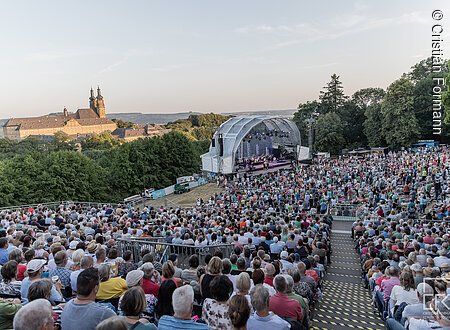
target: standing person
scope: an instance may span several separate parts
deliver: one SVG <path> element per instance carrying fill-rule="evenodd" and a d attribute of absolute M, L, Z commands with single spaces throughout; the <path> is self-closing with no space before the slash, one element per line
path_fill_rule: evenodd
<path fill-rule="evenodd" d="M 80 273 L 77 280 L 77 297 L 67 302 L 61 315 L 61 325 L 63 330 L 76 330 L 80 329 L 87 330 L 94 330 L 97 325 L 103 320 L 116 315 L 112 310 L 95 302 L 96 295 L 99 289 L 99 271 L 95 268 L 89 268 Z"/>

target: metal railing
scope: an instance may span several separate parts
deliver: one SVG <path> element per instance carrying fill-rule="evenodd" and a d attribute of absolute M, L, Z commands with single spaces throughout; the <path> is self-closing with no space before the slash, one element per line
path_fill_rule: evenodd
<path fill-rule="evenodd" d="M 66 207 L 74 205 L 80 205 L 84 208 L 90 208 L 94 207 L 97 208 L 101 208 L 105 205 L 109 207 L 117 207 L 121 204 L 107 202 L 101 203 L 103 202 L 90 202 L 82 201 L 84 202 L 74 201 L 62 201 L 58 202 L 52 202 L 32 204 L 27 204 L 11 206 L 6 206 L 0 207 L 0 211 L 7 210 L 22 210 L 31 208 L 46 207 L 51 209 L 55 209 L 62 205 Z"/>
<path fill-rule="evenodd" d="M 163 263 L 167 260 L 170 254 L 174 253 L 178 255 L 178 266 L 181 268 L 189 268 L 188 260 L 191 255 L 195 254 L 199 257 L 200 265 L 205 265 L 205 257 L 209 254 L 214 255 L 215 252 L 219 250 L 222 252 L 224 258 L 229 258 L 233 251 L 233 246 L 230 244 L 214 245 L 210 245 L 203 247 L 198 247 L 187 245 L 183 245 L 167 243 L 161 240 L 162 238 L 158 241 L 145 239 L 118 239 L 118 247 L 121 252 L 127 251 L 131 251 L 135 262 L 137 262 L 141 260 L 142 251 L 146 249 L 153 255 L 155 261 Z"/>
<path fill-rule="evenodd" d="M 360 215 L 360 209 L 359 211 L 361 205 L 357 204 L 338 204 L 330 208 L 328 214 L 332 216 L 335 220 L 339 220 L 354 221 L 358 219 L 359 219 Z"/>

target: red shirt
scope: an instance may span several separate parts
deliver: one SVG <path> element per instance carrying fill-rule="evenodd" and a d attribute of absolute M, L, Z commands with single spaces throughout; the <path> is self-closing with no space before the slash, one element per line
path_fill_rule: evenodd
<path fill-rule="evenodd" d="M 26 265 L 24 264 L 18 264 L 17 270 L 17 274 L 16 277 L 18 281 L 19 279 L 21 282 L 24 278 L 24 274 L 26 270 Z"/>
<path fill-rule="evenodd" d="M 427 236 L 429 235 L 425 236 L 423 239 L 423 242 L 426 244 L 434 244 L 435 240 L 432 236 Z"/>
<path fill-rule="evenodd" d="M 305 275 L 312 277 L 315 281 L 317 283 L 319 282 L 319 278 L 317 272 L 313 270 L 310 269 L 305 271 Z"/>
<path fill-rule="evenodd" d="M 273 312 L 277 315 L 281 317 L 288 317 L 294 320 L 303 320 L 302 310 L 300 304 L 297 300 L 291 299 L 284 293 L 277 292 L 274 296 L 270 297 L 269 302 L 269 310 Z"/>
<path fill-rule="evenodd" d="M 273 278 L 270 278 L 266 276 L 264 279 L 264 283 L 265 283 L 273 287 Z"/>
<path fill-rule="evenodd" d="M 143 288 L 145 294 L 153 294 L 157 299 L 160 286 L 149 279 L 143 278 L 142 288 Z"/>

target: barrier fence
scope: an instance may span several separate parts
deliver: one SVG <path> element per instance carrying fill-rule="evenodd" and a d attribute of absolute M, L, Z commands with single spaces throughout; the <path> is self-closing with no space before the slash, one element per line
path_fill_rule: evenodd
<path fill-rule="evenodd" d="M 359 218 L 360 214 L 359 213 L 360 205 L 358 204 L 338 204 L 330 208 L 328 214 L 332 216 L 334 220 L 351 221 L 355 221 Z"/>
<path fill-rule="evenodd" d="M 97 208 L 101 208 L 105 205 L 108 207 L 115 208 L 119 206 L 119 204 L 106 202 L 105 203 L 97 202 L 90 202 L 68 201 L 62 201 L 58 202 L 39 203 L 35 204 L 27 204 L 11 206 L 6 206 L 0 207 L 0 211 L 5 210 L 23 210 L 31 208 L 45 207 L 53 209 L 57 209 L 59 206 L 63 205 L 64 207 L 68 207 L 74 205 L 81 205 L 84 209 L 93 207 Z"/>
<path fill-rule="evenodd" d="M 181 268 L 189 268 L 188 260 L 191 255 L 195 254 L 199 257 L 200 265 L 205 265 L 205 257 L 209 254 L 213 255 L 216 251 L 220 250 L 223 254 L 223 258 L 229 258 L 233 251 L 233 246 L 230 244 L 215 245 L 200 247 L 167 243 L 163 241 L 163 238 L 157 238 L 153 240 L 145 239 L 118 239 L 118 247 L 121 252 L 127 251 L 131 251 L 135 262 L 139 262 L 142 258 L 141 255 L 143 250 L 148 250 L 153 256 L 155 261 L 163 263 L 167 260 L 170 254 L 174 253 L 178 255 L 178 266 Z"/>

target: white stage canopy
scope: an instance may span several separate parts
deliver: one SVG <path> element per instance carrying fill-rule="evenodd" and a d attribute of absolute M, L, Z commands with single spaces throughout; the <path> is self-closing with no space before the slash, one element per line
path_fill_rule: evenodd
<path fill-rule="evenodd" d="M 259 134 L 259 140 L 261 140 L 261 135 L 275 145 L 280 145 L 291 150 L 296 156 L 296 160 L 300 155 L 301 138 L 299 130 L 295 123 L 286 118 L 267 116 L 241 116 L 231 118 L 220 126 L 214 134 L 210 145 L 209 152 L 202 155 L 202 170 L 209 172 L 227 174 L 234 173 L 235 169 L 236 157 L 245 155 L 244 140 L 245 138 L 248 144 L 254 136 Z M 261 154 L 266 151 L 262 150 Z"/>

